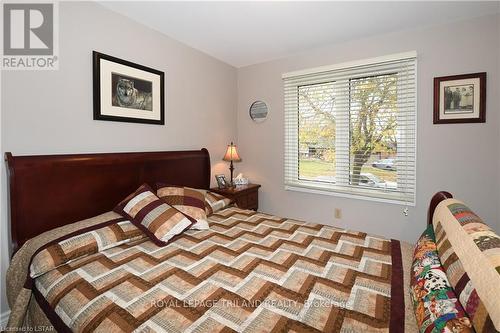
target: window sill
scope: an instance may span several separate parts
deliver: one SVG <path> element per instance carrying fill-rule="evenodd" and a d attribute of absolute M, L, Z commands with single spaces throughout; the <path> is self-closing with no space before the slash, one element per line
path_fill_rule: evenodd
<path fill-rule="evenodd" d="M 414 198 L 410 198 L 406 201 L 402 199 L 400 195 L 392 195 L 389 193 L 379 192 L 381 194 L 378 196 L 374 196 L 377 192 L 375 191 L 366 191 L 368 192 L 372 192 L 374 193 L 364 194 L 356 193 L 353 191 L 339 189 L 327 188 L 322 188 L 310 186 L 296 185 L 285 185 L 285 190 L 290 191 L 294 191 L 307 193 L 324 195 L 341 197 L 343 198 L 356 199 L 368 201 L 386 203 L 414 207 L 416 203 Z M 382 197 L 383 194 L 386 197 Z"/>

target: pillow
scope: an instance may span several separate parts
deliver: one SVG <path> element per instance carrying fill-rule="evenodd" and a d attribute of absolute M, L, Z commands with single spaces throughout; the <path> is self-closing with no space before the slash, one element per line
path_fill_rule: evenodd
<path fill-rule="evenodd" d="M 410 292 L 412 299 L 416 319 L 420 332 L 472 332 L 472 325 L 460 303 L 447 278 L 439 259 L 436 247 L 432 225 L 429 225 L 417 242 L 414 252 L 411 276 L 410 281 Z"/>
<path fill-rule="evenodd" d="M 146 233 L 154 243 L 160 246 L 166 245 L 173 237 L 180 234 L 190 227 L 196 221 L 185 215 L 156 196 L 147 184 L 143 184 L 133 193 L 126 198 L 114 208 L 114 211 L 130 219 L 138 227 Z"/>
<path fill-rule="evenodd" d="M 476 332 L 489 332 L 500 331 L 500 237 L 493 232 L 482 220 L 460 201 L 453 199 L 447 199 L 439 204 L 434 214 L 433 223 L 436 239 L 438 254 L 448 278 L 466 312 L 471 320 Z"/>
<path fill-rule="evenodd" d="M 219 194 L 209 191 L 206 192 L 205 200 L 207 204 L 206 207 L 206 211 L 208 217 L 212 214 L 217 212 L 231 204 L 232 200 Z"/>
<path fill-rule="evenodd" d="M 35 278 L 51 270 L 69 262 L 128 242 L 145 239 L 146 235 L 133 224 L 129 221 L 122 218 L 118 218 L 105 222 L 99 224 L 87 231 L 82 233 L 72 233 L 67 236 L 58 239 L 48 244 L 33 256 L 30 267 L 30 277 Z"/>
<path fill-rule="evenodd" d="M 196 221 L 191 227 L 191 229 L 201 230 L 205 230 L 209 229 L 205 208 L 205 197 L 206 191 L 186 187 L 174 186 L 169 186 L 161 184 L 157 184 L 157 196 L 168 204 L 172 206 Z"/>

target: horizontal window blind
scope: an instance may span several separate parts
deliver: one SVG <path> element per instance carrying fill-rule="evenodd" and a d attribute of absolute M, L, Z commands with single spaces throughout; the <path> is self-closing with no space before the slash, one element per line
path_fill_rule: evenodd
<path fill-rule="evenodd" d="M 410 204 L 415 202 L 416 182 L 416 53 L 408 53 L 403 55 L 336 66 L 322 68 L 318 70 L 302 71 L 283 75 L 284 87 L 285 131 L 284 181 L 286 189 L 298 189 Z"/>

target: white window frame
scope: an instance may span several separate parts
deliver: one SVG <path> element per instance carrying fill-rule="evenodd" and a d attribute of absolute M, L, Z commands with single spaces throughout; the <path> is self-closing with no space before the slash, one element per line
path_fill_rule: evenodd
<path fill-rule="evenodd" d="M 295 191 L 357 199 L 409 206 L 415 206 L 417 189 L 416 185 L 417 143 L 417 98 L 418 94 L 417 87 L 417 51 L 411 51 L 384 56 L 359 60 L 289 72 L 282 74 L 282 80 L 303 76 L 308 76 L 332 71 L 376 64 L 407 59 L 414 59 L 415 65 L 414 82 L 415 100 L 413 105 L 414 111 L 414 144 L 413 151 L 415 155 L 411 165 L 406 163 L 405 173 L 409 168 L 414 170 L 413 176 L 415 179 L 412 185 L 414 190 L 410 193 L 405 190 L 391 193 L 358 187 L 343 188 L 341 184 L 349 182 L 349 170 L 337 166 L 336 183 L 323 183 L 299 180 L 298 167 L 299 156 L 298 139 L 290 140 L 287 136 L 287 130 L 298 131 L 298 123 L 289 120 L 298 118 L 298 112 L 287 112 L 286 104 L 284 108 L 285 126 L 285 142 L 284 146 L 285 160 L 285 168 L 284 172 L 285 182 L 285 190 Z M 338 153 L 344 151 L 349 152 L 349 131 L 342 133 L 342 140 L 338 140 L 339 134 L 337 131 L 336 150 L 336 162 L 339 166 L 349 160 L 349 154 L 343 156 Z M 406 153 L 405 148 L 410 137 L 409 131 L 403 131 L 398 138 L 398 142 L 402 142 L 401 147 L 398 147 L 398 155 Z M 336 113 L 336 121 L 349 121 L 349 114 Z M 296 169 L 286 170 L 288 158 L 288 165 L 296 165 Z M 398 173 L 398 186 L 406 187 L 406 182 L 400 182 Z M 293 184 L 288 181 L 289 176 L 294 179 Z M 295 102 L 298 106 L 298 93 Z M 290 124 L 297 127 L 290 128 Z M 344 130 L 349 127 L 343 126 Z"/>

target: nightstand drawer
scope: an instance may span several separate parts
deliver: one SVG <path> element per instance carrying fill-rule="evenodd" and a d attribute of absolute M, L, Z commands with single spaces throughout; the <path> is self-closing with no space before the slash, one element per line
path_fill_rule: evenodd
<path fill-rule="evenodd" d="M 247 196 L 244 195 L 236 198 L 236 203 L 240 208 L 244 208 L 248 207 L 249 204 L 248 203 Z"/>
<path fill-rule="evenodd" d="M 250 207 L 256 207 L 258 204 L 258 193 L 256 192 L 251 192 L 253 193 L 249 193 L 247 197 L 247 205 Z"/>

